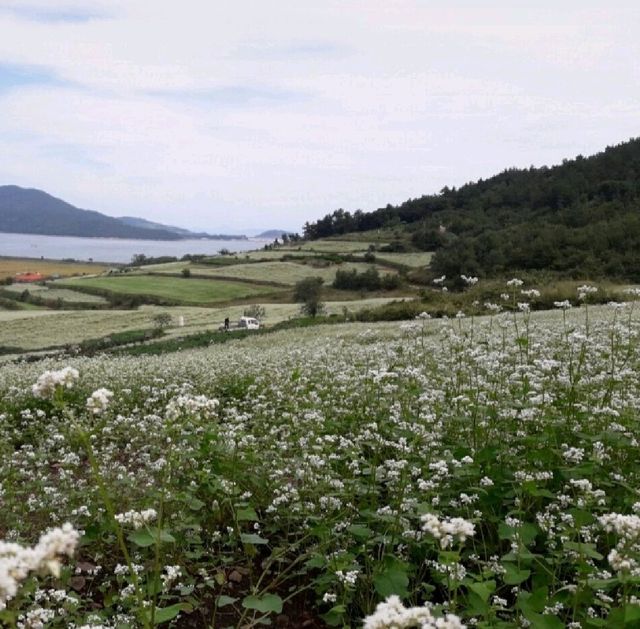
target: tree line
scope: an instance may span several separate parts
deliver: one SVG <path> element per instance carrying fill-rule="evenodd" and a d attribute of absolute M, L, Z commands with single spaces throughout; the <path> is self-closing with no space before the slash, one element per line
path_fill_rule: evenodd
<path fill-rule="evenodd" d="M 388 205 L 372 212 L 336 210 L 315 222 L 304 225 L 304 238 L 312 239 L 401 225 L 408 242 L 417 249 L 436 252 L 431 264 L 434 273 L 453 275 L 461 273 L 488 276 L 519 270 L 548 269 L 567 276 L 608 276 L 640 281 L 640 139 L 634 139 L 587 158 L 580 156 L 553 167 L 508 169 L 491 178 L 467 184 L 459 188 L 445 188 L 437 194 L 409 200 L 397 206 Z"/>

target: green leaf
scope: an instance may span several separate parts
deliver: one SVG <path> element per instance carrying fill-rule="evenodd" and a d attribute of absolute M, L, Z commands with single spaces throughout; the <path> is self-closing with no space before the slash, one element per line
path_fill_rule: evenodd
<path fill-rule="evenodd" d="M 236 513 L 238 521 L 256 521 L 259 519 L 254 509 L 250 507 L 242 509 L 238 509 Z"/>
<path fill-rule="evenodd" d="M 191 611 L 191 606 L 185 603 L 179 603 L 167 607 L 161 608 L 156 608 L 155 613 L 155 623 L 160 624 L 169 621 L 173 619 L 182 611 Z"/>
<path fill-rule="evenodd" d="M 498 527 L 498 532 L 500 539 L 510 539 L 514 536 L 516 532 L 515 528 L 510 526 L 503 522 L 501 522 Z"/>
<path fill-rule="evenodd" d="M 332 610 L 320 616 L 327 626 L 331 627 L 335 627 L 342 624 L 343 614 L 336 612 Z"/>
<path fill-rule="evenodd" d="M 525 613 L 525 618 L 532 623 L 532 627 L 536 629 L 564 629 L 566 625 L 555 616 L 532 613 Z"/>
<path fill-rule="evenodd" d="M 531 571 L 526 569 L 520 569 L 514 564 L 507 563 L 503 563 L 503 567 L 507 570 L 503 576 L 503 580 L 505 584 L 512 585 L 516 585 L 521 583 L 525 581 L 529 578 Z"/>
<path fill-rule="evenodd" d="M 189 501 L 189 508 L 194 511 L 198 511 L 204 507 L 206 503 L 194 497 Z"/>
<path fill-rule="evenodd" d="M 306 562 L 305 561 L 305 566 L 311 568 L 322 568 L 326 565 L 327 561 L 324 556 L 317 555 L 313 557 Z"/>
<path fill-rule="evenodd" d="M 254 609 L 262 613 L 281 613 L 283 605 L 282 599 L 278 596 L 274 594 L 266 594 L 260 597 L 252 595 L 245 597 L 242 602 L 243 607 L 250 609 Z"/>
<path fill-rule="evenodd" d="M 172 536 L 168 530 L 163 529 L 160 533 L 160 541 L 164 542 L 173 543 L 177 540 Z M 154 535 L 158 533 L 154 532 Z"/>
<path fill-rule="evenodd" d="M 625 623 L 629 623 L 640 620 L 640 606 L 636 605 L 627 605 L 625 609 Z"/>
<path fill-rule="evenodd" d="M 543 488 L 532 487 L 526 491 L 530 495 L 534 497 L 542 497 L 551 499 L 555 499 L 555 494 L 548 490 Z"/>
<path fill-rule="evenodd" d="M 365 525 L 350 525 L 347 530 L 355 537 L 363 539 L 367 539 L 373 535 L 373 531 Z"/>
<path fill-rule="evenodd" d="M 248 534 L 244 533 L 240 535 L 240 537 L 242 542 L 246 544 L 252 544 L 256 545 L 267 544 L 268 540 L 256 534 Z"/>
<path fill-rule="evenodd" d="M 401 597 L 406 597 L 409 595 L 407 588 L 409 581 L 406 569 L 400 564 L 396 563 L 386 568 L 379 574 L 373 578 L 374 586 L 376 591 L 382 598 L 386 598 L 391 595 L 395 594 Z"/>
<path fill-rule="evenodd" d="M 234 597 L 223 595 L 221 595 L 217 597 L 217 605 L 218 607 L 222 607 L 235 603 L 238 599 Z"/>
<path fill-rule="evenodd" d="M 581 509 L 573 508 L 568 510 L 573 518 L 576 527 L 581 527 L 586 526 L 592 524 L 595 520 L 593 514 L 588 511 Z"/>
<path fill-rule="evenodd" d="M 128 540 L 140 547 L 147 547 L 156 543 L 156 537 L 158 534 L 158 529 L 140 529 L 129 533 Z M 174 537 L 168 531 L 164 529 L 160 531 L 159 538 L 161 542 L 165 542 L 172 543 L 176 541 Z"/>
<path fill-rule="evenodd" d="M 531 592 L 521 591 L 518 596 L 518 600 L 517 607 L 525 613 L 541 613 L 547 605 L 548 601 L 548 589 L 543 586 L 537 588 Z"/>
<path fill-rule="evenodd" d="M 587 582 L 590 587 L 595 590 L 602 590 L 607 591 L 611 589 L 619 584 L 619 579 L 616 577 L 612 578 L 606 579 L 588 579 Z"/>
<path fill-rule="evenodd" d="M 466 611 L 470 614 L 478 616 L 486 616 L 490 611 L 490 607 L 487 601 L 482 600 L 482 599 L 479 595 L 472 591 L 469 591 L 467 597 L 467 609 Z"/>
<path fill-rule="evenodd" d="M 153 545 L 155 542 L 155 538 L 148 530 L 144 529 L 140 529 L 135 531 L 134 531 L 128 535 L 128 540 L 140 547 L 147 547 Z"/>
<path fill-rule="evenodd" d="M 468 588 L 479 596 L 483 602 L 487 602 L 491 594 L 495 591 L 496 587 L 495 581 L 488 581 L 468 584 Z"/>
<path fill-rule="evenodd" d="M 574 551 L 592 558 L 598 560 L 602 560 L 604 556 L 595 550 L 595 544 L 589 543 L 565 542 L 564 547 L 565 549 Z"/>
<path fill-rule="evenodd" d="M 531 544 L 535 539 L 538 534 L 539 530 L 535 524 L 528 522 L 524 522 L 520 528 L 519 535 L 520 533 L 520 538 L 525 545 Z"/>

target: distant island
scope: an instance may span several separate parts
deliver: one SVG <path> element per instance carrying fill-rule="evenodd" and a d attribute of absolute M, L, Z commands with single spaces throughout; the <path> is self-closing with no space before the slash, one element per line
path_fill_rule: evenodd
<path fill-rule="evenodd" d="M 95 211 L 78 208 L 41 190 L 24 188 L 13 185 L 0 186 L 0 232 L 60 236 L 94 237 L 152 240 L 210 239 L 215 240 L 247 240 L 246 235 L 209 234 L 161 224 L 135 217 L 126 217 L 114 218 Z"/>
<path fill-rule="evenodd" d="M 281 238 L 283 235 L 291 233 L 290 230 L 270 229 L 271 230 L 264 231 L 253 237 L 256 239 L 268 239 L 272 240 L 276 238 Z"/>

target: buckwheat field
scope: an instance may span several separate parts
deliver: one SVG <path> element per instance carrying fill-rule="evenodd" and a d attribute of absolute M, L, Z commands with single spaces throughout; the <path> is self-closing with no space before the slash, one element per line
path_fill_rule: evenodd
<path fill-rule="evenodd" d="M 554 312 L 531 313 L 526 303 L 488 317 L 324 326 L 253 337 L 206 349 L 145 358 L 103 357 L 4 365 L 0 369 L 0 618 L 7 627 L 323 627 L 620 627 L 640 624 L 640 497 L 639 493 L 640 327 L 634 302 L 588 307 L 588 287 L 583 287 L 581 307 L 559 302 Z"/>

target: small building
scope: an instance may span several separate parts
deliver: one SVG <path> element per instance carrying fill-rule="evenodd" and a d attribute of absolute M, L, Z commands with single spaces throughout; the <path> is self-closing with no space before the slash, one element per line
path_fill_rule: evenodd
<path fill-rule="evenodd" d="M 14 281 L 20 283 L 33 283 L 42 281 L 46 278 L 40 273 L 34 272 L 26 272 L 22 273 L 17 273 L 14 277 Z"/>

